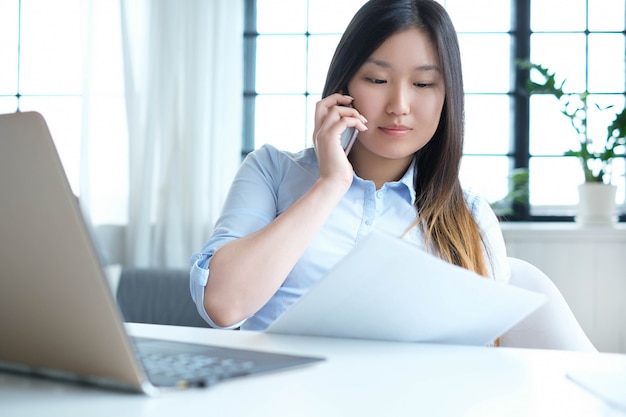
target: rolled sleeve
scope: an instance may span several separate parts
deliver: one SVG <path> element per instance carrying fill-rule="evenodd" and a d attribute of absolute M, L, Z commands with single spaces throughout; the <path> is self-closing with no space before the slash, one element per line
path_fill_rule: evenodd
<path fill-rule="evenodd" d="M 204 291 L 208 281 L 209 270 L 206 266 L 211 255 L 207 254 L 198 253 L 193 255 L 191 259 L 190 278 L 190 288 L 191 296 L 195 303 L 199 315 L 213 328 L 226 329 L 234 329 L 239 327 L 246 321 L 244 320 L 231 326 L 225 327 L 219 326 L 215 324 L 207 313 L 204 307 Z"/>

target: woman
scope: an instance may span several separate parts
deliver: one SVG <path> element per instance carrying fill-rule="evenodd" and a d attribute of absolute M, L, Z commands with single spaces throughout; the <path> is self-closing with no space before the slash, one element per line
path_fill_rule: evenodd
<path fill-rule="evenodd" d="M 397 236 L 450 262 L 505 283 L 510 276 L 503 239 L 496 217 L 485 201 L 460 189 L 458 175 L 463 143 L 463 89 L 459 48 L 455 30 L 445 10 L 436 2 L 429 0 L 370 0 L 357 12 L 340 41 L 330 66 L 322 98 L 315 111 L 314 147 L 292 155 L 267 145 L 250 154 L 243 163 L 233 183 L 222 214 L 211 237 L 202 250 L 192 257 L 191 290 L 200 314 L 214 327 L 264 330 L 372 230 L 377 229 Z M 347 157 L 339 137 L 348 128 L 358 129 L 359 134 Z"/>

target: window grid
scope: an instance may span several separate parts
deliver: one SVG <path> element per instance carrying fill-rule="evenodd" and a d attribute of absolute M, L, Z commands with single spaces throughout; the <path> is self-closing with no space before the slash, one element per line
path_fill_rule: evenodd
<path fill-rule="evenodd" d="M 519 55 L 519 59 L 529 59 L 533 62 L 545 64 L 542 58 L 537 58 L 538 42 L 533 49 L 534 37 L 549 36 L 571 36 L 580 35 L 584 40 L 583 65 L 579 67 L 571 65 L 583 73 L 582 85 L 567 90 L 574 92 L 590 91 L 590 97 L 626 97 L 626 72 L 619 90 L 605 91 L 593 90 L 590 83 L 590 38 L 595 35 L 606 34 L 618 35 L 626 40 L 626 28 L 623 23 L 621 30 L 594 29 L 590 27 L 590 4 L 594 0 L 584 0 L 584 24 L 578 29 L 555 29 L 544 27 L 533 30 L 531 19 L 531 1 L 540 6 L 539 0 L 517 0 L 517 18 L 522 20 L 521 25 L 524 29 L 523 36 L 518 36 L 517 43 L 523 43 L 526 50 Z M 517 167 L 529 168 L 533 163 L 537 165 L 543 161 L 551 165 L 550 160 L 564 163 L 562 171 L 566 171 L 565 161 L 569 159 L 574 175 L 582 174 L 579 168 L 579 161 L 563 155 L 565 148 L 560 152 L 533 152 L 531 138 L 538 138 L 533 132 L 532 112 L 534 107 L 532 100 L 541 98 L 536 96 L 529 98 L 523 84 L 529 73 L 524 70 L 517 70 L 516 104 L 519 118 L 515 126 L 515 137 L 516 141 L 515 154 Z M 572 221 L 575 213 L 575 205 L 556 204 L 541 206 L 532 206 L 532 200 L 530 206 L 520 207 L 520 220 L 547 221 Z M 626 184 L 626 177 L 622 176 L 618 182 L 614 177 L 613 183 L 618 185 L 618 207 L 620 221 L 626 221 L 626 205 L 624 199 L 624 191 Z M 555 68 L 548 64 L 548 67 L 562 77 L 569 78 L 571 68 Z M 618 170 L 623 168 L 624 158 L 618 156 L 613 164 Z M 531 191 L 532 193 L 533 172 L 537 173 L 537 168 L 530 170 Z M 573 134 L 573 129 L 567 125 L 564 135 Z M 623 56 L 625 52 L 611 51 Z M 575 60 L 575 54 L 568 52 Z M 566 86 L 572 86 L 566 82 Z M 554 100 L 553 96 L 548 98 Z"/>
<path fill-rule="evenodd" d="M 38 2 L 31 0 L 12 0 L 0 2 L 0 51 L 2 55 L 0 67 L 2 78 L 0 85 L 0 113 L 9 113 L 23 111 L 38 111 L 46 118 L 73 191 L 78 194 L 78 179 L 80 166 L 80 136 L 82 101 L 82 74 L 84 70 L 80 42 L 83 37 L 81 23 L 82 15 L 81 0 L 69 0 L 50 2 Z M 62 19 L 50 19 L 51 13 L 57 13 Z"/>

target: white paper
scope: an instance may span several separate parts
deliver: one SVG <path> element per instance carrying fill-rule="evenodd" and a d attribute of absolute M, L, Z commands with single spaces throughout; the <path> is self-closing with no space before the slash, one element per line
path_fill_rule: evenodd
<path fill-rule="evenodd" d="M 379 340 L 477 345 L 488 345 L 545 302 L 545 296 L 490 280 L 441 260 L 397 238 L 375 231 L 366 237 L 319 282 L 266 330 L 271 333 L 358 338 Z"/>

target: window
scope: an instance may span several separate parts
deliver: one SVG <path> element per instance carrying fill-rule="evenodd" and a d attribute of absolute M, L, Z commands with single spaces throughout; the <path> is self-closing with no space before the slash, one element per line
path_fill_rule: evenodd
<path fill-rule="evenodd" d="M 47 119 L 57 147 L 73 189 L 78 191 L 78 177 L 80 154 L 80 131 L 81 123 L 83 76 L 83 26 L 84 14 L 81 0 L 47 1 L 0 1 L 0 54 L 2 61 L 0 68 L 0 113 L 20 111 L 38 110 Z"/>
<path fill-rule="evenodd" d="M 447 8 L 457 29 L 461 46 L 466 94 L 466 134 L 461 179 L 464 186 L 474 189 L 494 203 L 509 192 L 510 174 L 519 168 L 529 168 L 529 206 L 518 204 L 507 218 L 511 220 L 572 220 L 576 201 L 576 186 L 582 179 L 577 160 L 562 155 L 571 145 L 572 128 L 558 120 L 558 103 L 549 103 L 549 97 L 533 96 L 529 99 L 516 75 L 526 75 L 516 67 L 516 59 L 526 58 L 549 67 L 568 78 L 567 86 L 574 91 L 590 90 L 593 99 L 602 104 L 623 105 L 626 81 L 624 61 L 625 41 L 625 1 L 620 0 L 484 0 L 469 2 L 465 0 L 438 0 Z M 244 98 L 245 116 L 243 146 L 244 154 L 268 142 L 287 150 L 297 150 L 310 145 L 313 126 L 313 106 L 320 96 L 329 62 L 343 30 L 365 0 L 246 0 L 246 74 Z M 624 210 L 624 161 L 620 159 L 615 164 L 614 183 L 619 185 L 618 198 Z M 598 126 L 608 121 L 597 120 Z"/>
<path fill-rule="evenodd" d="M 76 195 L 80 195 L 82 181 L 83 190 L 89 189 L 91 205 L 90 212 L 93 223 L 123 224 L 126 220 L 127 184 L 125 180 L 127 141 L 123 84 L 123 74 L 119 20 L 119 3 L 106 0 L 0 0 L 0 113 L 11 113 L 17 111 L 38 111 L 46 119 L 72 189 Z M 88 146 L 84 146 L 83 138 L 88 138 Z"/>
<path fill-rule="evenodd" d="M 246 0 L 246 32 L 244 36 L 246 52 L 245 106 L 248 124 L 244 127 L 244 138 L 243 149 L 246 153 L 266 143 L 271 143 L 280 148 L 288 150 L 298 150 L 311 144 L 314 104 L 320 99 L 326 74 L 333 52 L 348 22 L 364 1 L 360 0 L 342 0 L 340 4 L 333 0 L 317 0 L 313 1 L 299 0 Z"/>
<path fill-rule="evenodd" d="M 589 137 L 605 137 L 607 127 L 615 113 L 595 111 L 594 102 L 601 106 L 614 105 L 620 109 L 624 104 L 625 78 L 625 64 L 624 60 L 625 42 L 624 30 L 625 0 L 553 0 L 549 2 L 536 0 L 531 3 L 529 48 L 531 60 L 548 67 L 561 77 L 559 81 L 566 79 L 564 89 L 569 92 L 589 91 Z M 574 131 L 565 117 L 553 116 L 559 114 L 558 102 L 551 97 L 534 95 L 530 97 L 529 128 L 529 167 L 531 191 L 530 197 L 531 213 L 547 215 L 572 214 L 577 200 L 576 185 L 583 181 L 578 159 L 562 156 L 565 151 L 576 146 L 577 140 Z M 613 162 L 613 181 L 618 187 L 618 199 L 624 211 L 624 161 L 621 157 Z M 561 15 L 557 20 L 554 15 Z"/>

